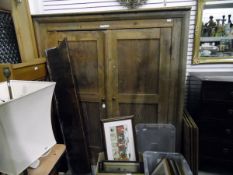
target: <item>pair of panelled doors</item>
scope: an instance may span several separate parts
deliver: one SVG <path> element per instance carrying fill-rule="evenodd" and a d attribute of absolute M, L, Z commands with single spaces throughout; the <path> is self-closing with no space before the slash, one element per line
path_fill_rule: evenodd
<path fill-rule="evenodd" d="M 93 30 L 58 30 L 49 32 L 48 37 L 47 47 L 55 46 L 65 38 L 67 38 L 71 63 L 74 74 L 74 80 L 78 86 L 85 120 L 84 122 L 87 129 L 87 134 L 92 160 L 95 161 L 97 154 L 103 147 L 101 135 L 101 126 L 100 119 L 120 116 L 135 115 L 134 120 L 135 124 L 140 123 L 174 123 L 175 119 L 172 113 L 175 109 L 174 105 L 176 100 L 172 99 L 177 95 L 175 91 L 176 88 L 177 74 L 172 72 L 179 63 L 174 63 L 175 57 L 179 56 L 181 28 L 181 23 L 178 18 L 177 20 L 159 20 L 158 27 L 147 25 L 144 27 L 133 28 L 127 27 L 111 29 L 112 28 Z"/>

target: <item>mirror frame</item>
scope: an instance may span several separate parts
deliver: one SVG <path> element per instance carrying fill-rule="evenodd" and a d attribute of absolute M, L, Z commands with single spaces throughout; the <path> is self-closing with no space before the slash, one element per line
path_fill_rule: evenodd
<path fill-rule="evenodd" d="M 194 42 L 193 53 L 192 64 L 197 64 L 214 63 L 233 63 L 233 57 L 226 57 L 228 58 L 220 57 L 200 57 L 199 54 L 200 39 L 201 35 L 202 25 L 202 20 L 204 5 L 205 2 L 210 1 L 217 1 L 215 0 L 198 0 L 197 3 L 196 23 L 195 25 Z"/>

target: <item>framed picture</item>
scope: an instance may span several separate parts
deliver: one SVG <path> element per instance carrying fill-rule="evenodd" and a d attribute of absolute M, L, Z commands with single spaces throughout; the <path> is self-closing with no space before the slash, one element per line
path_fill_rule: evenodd
<path fill-rule="evenodd" d="M 126 117 L 122 117 L 100 120 L 102 121 L 103 135 L 104 133 L 105 142 L 106 154 L 107 160 L 126 161 L 136 161 L 137 159 L 135 141 L 134 137 L 133 122 L 133 116 L 124 116 Z"/>
<path fill-rule="evenodd" d="M 143 174 L 144 172 L 143 162 L 129 161 L 102 161 L 98 163 L 99 167 L 99 172 L 106 173 L 132 173 Z"/>

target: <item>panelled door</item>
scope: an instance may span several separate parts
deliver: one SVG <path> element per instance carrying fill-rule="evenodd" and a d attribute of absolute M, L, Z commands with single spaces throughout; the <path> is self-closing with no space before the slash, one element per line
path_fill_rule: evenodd
<path fill-rule="evenodd" d="M 135 114 L 135 123 L 148 123 L 167 122 L 168 101 L 169 87 L 169 80 L 170 62 L 171 54 L 170 50 L 171 46 L 171 28 L 152 28 L 150 29 L 130 29 L 109 31 L 110 40 L 111 46 L 109 46 L 110 58 L 108 68 L 108 74 L 109 78 L 108 87 L 108 99 L 109 115 L 115 116 L 120 115 L 128 115 Z"/>
<path fill-rule="evenodd" d="M 92 159 L 92 163 L 95 163 L 97 157 L 98 152 L 103 151 L 101 133 L 100 119 L 104 116 L 107 116 L 106 112 L 105 103 L 105 85 L 104 78 L 105 80 L 104 69 L 104 33 L 101 31 L 57 31 L 50 34 L 50 39 L 48 43 L 49 47 L 58 44 L 55 42 L 61 42 L 65 38 L 67 38 L 72 69 L 74 80 L 77 86 L 77 91 L 80 97 L 82 106 L 82 111 L 84 115 L 84 124 L 88 141 L 90 156 Z"/>
<path fill-rule="evenodd" d="M 69 49 L 74 75 L 75 81 L 79 88 L 78 91 L 80 96 L 84 117 L 84 125 L 86 129 L 89 145 L 89 150 L 92 158 L 93 164 L 97 160 L 93 160 L 98 157 L 98 152 L 102 151 L 102 143 L 101 132 L 100 119 L 104 116 L 106 116 L 105 108 L 102 107 L 105 98 L 104 67 L 104 33 L 100 31 L 80 31 L 76 32 L 66 33 L 68 41 Z"/>

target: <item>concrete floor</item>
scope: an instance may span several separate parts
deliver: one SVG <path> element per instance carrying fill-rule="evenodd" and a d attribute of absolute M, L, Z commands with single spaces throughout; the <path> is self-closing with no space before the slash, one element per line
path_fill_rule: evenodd
<path fill-rule="evenodd" d="M 217 167 L 209 167 L 204 170 L 200 170 L 198 174 L 199 175 L 233 175 L 233 170 L 224 169 L 220 169 Z M 87 175 L 95 175 L 96 166 L 92 166 L 92 174 L 84 174 Z M 59 173 L 59 175 L 71 175 L 73 174 L 69 171 L 66 173 Z"/>
<path fill-rule="evenodd" d="M 225 173 L 215 173 L 211 172 L 199 171 L 198 175 L 233 175 L 233 172 L 229 173 L 231 172 Z"/>

